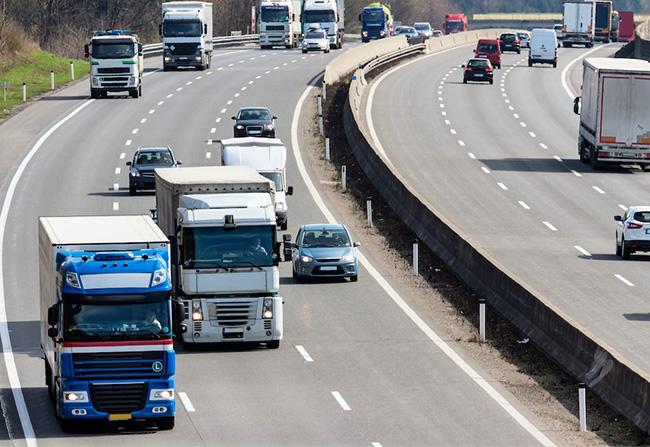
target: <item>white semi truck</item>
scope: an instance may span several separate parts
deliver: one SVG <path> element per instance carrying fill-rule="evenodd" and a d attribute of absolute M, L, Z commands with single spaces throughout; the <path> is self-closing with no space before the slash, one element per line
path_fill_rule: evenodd
<path fill-rule="evenodd" d="M 281 1 L 262 1 L 260 5 L 259 23 L 260 45 L 261 49 L 271 48 L 275 46 L 283 46 L 286 48 L 293 48 L 297 47 L 301 35 L 300 16 L 301 6 L 302 0 L 285 0 Z"/>
<path fill-rule="evenodd" d="M 163 39 L 163 70 L 166 71 L 185 66 L 203 70 L 210 67 L 213 48 L 213 9 L 211 3 L 203 2 L 183 2 L 177 1 L 162 3 L 162 24 L 160 28 L 160 33 Z"/>
<path fill-rule="evenodd" d="M 248 166 L 275 183 L 275 205 L 277 226 L 282 230 L 287 230 L 288 224 L 288 215 L 287 196 L 293 194 L 293 186 L 287 186 L 286 167 L 287 149 L 280 139 L 247 137 L 221 140 L 222 150 L 222 166 Z"/>
<path fill-rule="evenodd" d="M 632 164 L 640 165 L 644 170 L 650 169 L 650 115 L 647 108 L 650 103 L 650 64 L 644 60 L 611 58 L 586 58 L 583 62 L 583 80 L 582 97 L 577 97 L 574 101 L 574 112 L 580 115 L 578 146 L 580 159 L 584 162 L 590 162 L 595 169 L 605 163 Z"/>
<path fill-rule="evenodd" d="M 143 48 L 137 35 L 126 30 L 108 30 L 106 31 L 96 31 L 88 44 L 84 46 L 85 56 L 90 59 L 90 86 L 91 98 L 106 97 L 109 92 L 128 92 L 131 97 L 138 98 L 142 93 L 142 81 L 144 70 Z"/>
<path fill-rule="evenodd" d="M 593 1 L 567 0 L 563 3 L 563 47 L 572 47 L 574 44 L 583 45 L 588 48 L 593 47 L 595 36 L 595 5 Z"/>
<path fill-rule="evenodd" d="M 185 313 L 180 316 L 182 339 L 185 343 L 261 342 L 273 349 L 278 348 L 283 334 L 283 310 L 282 299 L 279 295 L 279 266 L 281 245 L 277 240 L 274 183 L 246 166 L 229 166 L 156 169 L 156 210 L 158 225 L 176 246 L 172 264 L 172 271 L 175 294 L 185 305 Z M 285 261 L 291 257 L 285 250 Z"/>
<path fill-rule="evenodd" d="M 303 4 L 301 16 L 302 30 L 303 35 L 311 28 L 318 23 L 320 28 L 327 32 L 330 48 L 335 49 L 339 49 L 343 47 L 344 33 L 345 11 L 345 0 L 305 0 Z"/>

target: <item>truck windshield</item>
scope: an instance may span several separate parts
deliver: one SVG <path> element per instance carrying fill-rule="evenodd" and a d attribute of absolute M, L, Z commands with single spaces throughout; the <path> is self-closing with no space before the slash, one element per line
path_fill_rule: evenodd
<path fill-rule="evenodd" d="M 99 59 L 129 58 L 135 57 L 135 43 L 101 43 L 93 42 L 92 47 L 92 58 Z"/>
<path fill-rule="evenodd" d="M 289 22 L 289 12 L 287 7 L 263 7 L 261 10 L 261 22 Z"/>
<path fill-rule="evenodd" d="M 305 10 L 303 13 L 303 23 L 331 23 L 336 21 L 334 11 L 313 11 Z"/>
<path fill-rule="evenodd" d="M 456 30 L 462 30 L 463 28 L 463 22 L 459 21 L 447 21 L 446 24 L 447 29 Z"/>
<path fill-rule="evenodd" d="M 144 340 L 170 338 L 171 334 L 170 303 L 168 299 L 159 299 L 153 302 L 144 302 L 140 299 L 138 302 L 110 301 L 117 297 L 103 296 L 91 303 L 74 301 L 69 303 L 64 300 L 63 314 L 64 318 L 64 339 L 72 341 L 119 340 L 126 340 L 139 339 Z"/>
<path fill-rule="evenodd" d="M 276 192 L 279 191 L 284 191 L 283 181 L 282 174 L 281 172 L 260 172 L 260 174 L 267 178 L 275 183 L 275 188 Z M 324 36 L 320 36 L 321 38 Z"/>
<path fill-rule="evenodd" d="M 249 267 L 253 266 L 266 267 L 273 266 L 277 256 L 274 251 L 276 236 L 276 225 L 265 225 L 263 226 L 238 226 L 233 230 L 220 227 L 209 227 L 183 228 L 183 267 L 188 268 L 218 268 Z"/>
<path fill-rule="evenodd" d="M 163 21 L 163 37 L 198 37 L 203 35 L 203 28 L 200 21 Z"/>
<path fill-rule="evenodd" d="M 367 23 L 381 23 L 384 19 L 384 12 L 381 10 L 367 10 L 363 12 L 363 21 Z"/>

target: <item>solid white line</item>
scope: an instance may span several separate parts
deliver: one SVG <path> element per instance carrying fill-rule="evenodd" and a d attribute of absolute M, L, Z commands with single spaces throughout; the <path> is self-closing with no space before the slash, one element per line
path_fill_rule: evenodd
<path fill-rule="evenodd" d="M 625 284 L 629 286 L 630 287 L 634 287 L 634 284 L 619 274 L 615 274 L 614 276 Z"/>
<path fill-rule="evenodd" d="M 119 183 L 114 183 L 113 186 L 113 190 L 115 191 L 119 191 Z"/>
<path fill-rule="evenodd" d="M 162 71 L 162 69 L 160 68 L 146 73 L 142 76 L 145 77 L 146 77 L 154 73 L 156 73 Z"/>
<path fill-rule="evenodd" d="M 544 149 L 548 149 L 548 146 L 543 143 L 539 143 L 540 147 Z"/>
<path fill-rule="evenodd" d="M 564 90 L 572 101 L 576 97 L 570 87 L 566 78 L 568 71 L 573 64 L 578 61 L 584 58 L 591 53 L 603 48 L 609 45 L 602 45 L 604 46 L 599 46 L 579 56 L 571 61 L 563 70 L 561 74 L 561 80 Z"/>
<path fill-rule="evenodd" d="M 469 152 L 468 155 L 471 159 L 476 159 L 476 157 L 473 153 Z"/>
<path fill-rule="evenodd" d="M 526 210 L 530 210 L 530 208 L 526 203 L 522 201 L 518 201 L 518 202 L 522 208 L 524 208 Z"/>
<path fill-rule="evenodd" d="M 550 223 L 546 221 L 543 221 L 543 224 L 548 227 L 551 231 L 558 231 L 556 227 L 555 227 Z"/>
<path fill-rule="evenodd" d="M 206 152 L 206 159 L 211 159 L 211 152 Z"/>
<path fill-rule="evenodd" d="M 585 256 L 591 257 L 591 254 L 583 248 L 577 245 L 576 245 L 573 247 Z"/>
<path fill-rule="evenodd" d="M 624 211 L 627 211 L 628 209 L 627 207 L 621 204 L 619 204 L 618 207 Z"/>
<path fill-rule="evenodd" d="M 114 173 L 114 174 L 119 175 L 121 173 L 121 169 L 120 167 L 116 167 Z"/>
<path fill-rule="evenodd" d="M 481 168 L 486 174 L 490 174 L 490 170 L 486 167 L 482 166 Z"/>
<path fill-rule="evenodd" d="M 553 156 L 553 157 L 556 161 L 561 162 L 563 161 L 562 158 L 556 155 Z"/>
<path fill-rule="evenodd" d="M 132 134 L 137 134 L 139 130 L 140 129 L 136 128 L 132 130 Z"/>
<path fill-rule="evenodd" d="M 332 391 L 331 393 L 332 395 L 342 408 L 345 411 L 351 411 L 350 407 L 338 391 Z"/>
<path fill-rule="evenodd" d="M 596 186 L 592 186 L 592 188 L 600 194 L 605 194 L 605 191 L 600 188 Z"/>
<path fill-rule="evenodd" d="M 465 146 L 465 144 L 462 140 L 458 140 L 458 144 L 461 146 Z"/>
<path fill-rule="evenodd" d="M 125 146 L 130 146 L 132 144 L 132 140 L 130 139 L 125 142 Z"/>
<path fill-rule="evenodd" d="M 216 128 L 211 128 L 210 133 L 214 134 L 215 132 L 216 134 Z"/>
<path fill-rule="evenodd" d="M 177 392 L 178 396 L 180 399 L 187 412 L 195 412 L 195 409 L 186 393 L 184 392 Z"/>
<path fill-rule="evenodd" d="M 503 183 L 500 182 L 496 184 L 503 190 L 506 191 L 508 190 L 507 186 Z"/>
<path fill-rule="evenodd" d="M 119 209 L 119 202 L 113 202 L 113 211 L 118 211 Z"/>
<path fill-rule="evenodd" d="M 571 170 L 571 173 L 578 177 L 581 177 L 582 175 L 576 171 L 575 170 Z"/>
<path fill-rule="evenodd" d="M 555 445 L 547 436 L 538 429 L 527 419 L 483 377 L 468 364 L 436 333 L 425 323 L 360 251 L 357 256 L 368 272 L 389 296 L 432 342 L 472 380 L 482 389 L 518 423 L 542 444 L 549 447 Z M 299 172 L 312 198 L 328 223 L 336 223 L 337 220 L 325 204 L 308 173 L 303 160 L 298 139 L 298 128 L 304 102 L 314 87 L 314 82 L 304 90 L 295 107 L 291 125 L 291 133 L 292 149 Z"/>
<path fill-rule="evenodd" d="M 297 345 L 295 346 L 297 350 L 302 356 L 306 362 L 313 362 L 313 359 L 302 345 Z"/>
<path fill-rule="evenodd" d="M 122 159 L 124 159 L 126 155 L 126 153 L 121 153 L 119 158 Z"/>

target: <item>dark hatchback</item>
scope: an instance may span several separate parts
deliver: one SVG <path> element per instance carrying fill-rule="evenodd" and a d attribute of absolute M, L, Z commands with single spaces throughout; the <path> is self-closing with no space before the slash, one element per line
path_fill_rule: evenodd
<path fill-rule="evenodd" d="M 138 190 L 148 190 L 155 189 L 155 181 L 154 170 L 157 168 L 164 168 L 177 167 L 183 163 L 175 159 L 173 152 L 170 147 L 150 147 L 148 148 L 140 148 L 136 150 L 132 161 L 128 161 L 126 164 L 129 168 L 129 195 L 135 195 Z"/>
<path fill-rule="evenodd" d="M 469 81 L 479 81 L 493 83 L 493 67 L 488 59 L 476 58 L 468 60 L 468 63 L 463 66 L 464 68 L 463 83 L 467 83 Z"/>
<path fill-rule="evenodd" d="M 234 137 L 264 137 L 275 138 L 275 120 L 277 117 L 272 115 L 269 109 L 265 108 L 241 108 L 236 116 L 231 118 L 235 120 L 234 131 Z"/>
<path fill-rule="evenodd" d="M 502 33 L 499 39 L 502 52 L 509 51 L 513 51 L 520 55 L 521 49 L 521 43 L 520 39 L 518 35 L 514 33 Z"/>

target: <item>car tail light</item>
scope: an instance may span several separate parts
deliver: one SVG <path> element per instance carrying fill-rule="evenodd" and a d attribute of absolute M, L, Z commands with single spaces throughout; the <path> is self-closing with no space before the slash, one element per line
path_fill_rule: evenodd
<path fill-rule="evenodd" d="M 470 66 L 466 66 L 465 69 L 465 71 L 472 71 L 472 68 Z"/>
<path fill-rule="evenodd" d="M 629 229 L 639 229 L 643 227 L 643 225 L 632 222 L 628 222 L 626 227 Z"/>
<path fill-rule="evenodd" d="M 488 65 L 485 69 L 485 71 L 491 72 L 492 70 L 493 72 L 493 68 L 489 66 Z"/>

